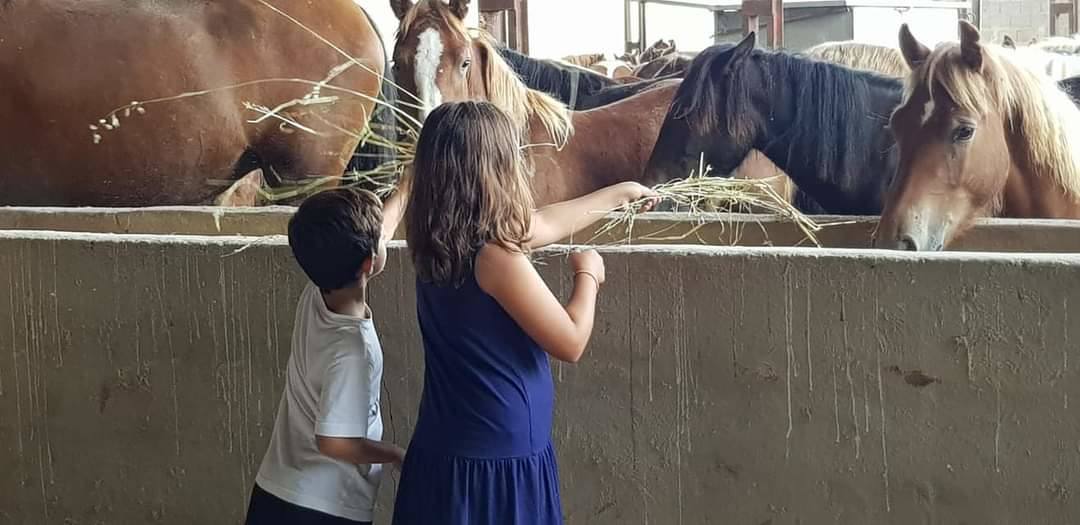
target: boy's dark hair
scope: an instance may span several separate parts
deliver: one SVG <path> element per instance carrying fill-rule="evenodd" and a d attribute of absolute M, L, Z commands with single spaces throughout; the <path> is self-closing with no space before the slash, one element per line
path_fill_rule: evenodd
<path fill-rule="evenodd" d="M 289 244 L 297 261 L 310 280 L 323 291 L 345 288 L 357 282 L 357 274 L 365 261 L 376 254 L 381 235 L 382 219 L 382 206 L 380 200 L 370 191 L 352 188 L 337 188 L 318 193 L 306 199 L 289 221 L 288 230 Z"/>

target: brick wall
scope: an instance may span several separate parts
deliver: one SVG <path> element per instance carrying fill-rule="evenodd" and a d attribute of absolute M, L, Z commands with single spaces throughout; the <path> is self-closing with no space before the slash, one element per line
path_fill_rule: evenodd
<path fill-rule="evenodd" d="M 1003 36 L 1008 35 L 1012 37 L 1019 43 L 1023 44 L 1034 38 L 1043 38 L 1050 35 L 1048 16 L 1049 8 L 1049 0 L 982 0 L 982 9 L 980 27 L 983 38 L 989 42 L 1000 43 Z M 1065 29 L 1064 19 L 1059 26 Z"/>

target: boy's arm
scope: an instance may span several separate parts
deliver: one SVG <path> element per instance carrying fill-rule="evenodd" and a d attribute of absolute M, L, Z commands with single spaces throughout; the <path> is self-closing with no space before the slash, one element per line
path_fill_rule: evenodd
<path fill-rule="evenodd" d="M 369 414 L 373 407 L 372 388 L 372 362 L 367 355 L 357 352 L 343 352 L 337 348 L 338 353 L 328 365 L 323 375 L 315 428 L 315 436 L 318 450 L 325 455 L 352 464 L 363 464 L 400 463 L 405 451 L 393 444 L 367 439 L 369 428 Z M 351 345 L 364 345 L 361 340 Z"/>
<path fill-rule="evenodd" d="M 370 440 L 362 438 L 351 438 L 329 437 L 316 435 L 318 449 L 321 453 L 337 460 L 356 465 L 379 464 L 385 464 L 389 463 L 400 466 L 404 459 L 405 450 L 394 444 L 387 442 Z"/>
<path fill-rule="evenodd" d="M 575 199 L 548 205 L 537 210 L 533 214 L 530 235 L 529 248 L 538 249 L 569 237 L 593 224 L 604 217 L 605 213 L 655 194 L 652 190 L 634 182 L 626 182 L 613 185 Z"/>

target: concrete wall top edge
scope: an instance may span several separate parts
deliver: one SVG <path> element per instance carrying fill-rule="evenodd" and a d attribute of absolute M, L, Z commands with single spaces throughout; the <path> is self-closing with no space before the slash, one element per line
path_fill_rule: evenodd
<path fill-rule="evenodd" d="M 871 262 L 931 262 L 962 263 L 967 262 L 1019 264 L 1039 264 L 1080 266 L 1080 254 L 981 252 L 908 252 L 868 249 L 841 248 L 712 246 L 690 244 L 597 246 L 587 245 L 560 245 L 550 246 L 536 252 L 537 259 L 547 259 L 585 248 L 594 248 L 605 254 L 646 254 L 670 256 L 813 259 L 850 259 Z M 258 246 L 287 246 L 287 237 L 283 235 L 261 236 L 156 235 L 95 233 L 31 230 L 0 230 L 0 240 L 56 241 L 72 243 L 105 244 L 207 245 L 233 247 L 239 251 Z M 393 250 L 404 250 L 407 244 L 401 240 L 392 240 L 388 245 Z"/>
<path fill-rule="evenodd" d="M 147 214 L 176 214 L 224 216 L 237 215 L 291 215 L 297 208 L 293 206 L 274 205 L 258 207 L 238 207 L 226 208 L 210 206 L 171 206 L 128 208 L 90 207 L 0 207 L 0 215 L 63 215 L 68 216 L 113 214 L 118 215 Z M 697 222 L 705 223 L 741 221 L 767 223 L 788 222 L 786 218 L 777 215 L 740 213 L 708 213 L 691 217 L 684 213 L 668 212 L 652 212 L 636 219 L 640 221 L 692 223 Z M 1080 220 L 1053 219 L 983 218 L 976 221 L 977 225 L 1013 226 L 1018 225 L 1061 228 L 1080 228 Z M 876 223 L 879 217 L 874 216 L 820 215 L 811 217 L 818 223 L 825 226 L 837 223 Z"/>

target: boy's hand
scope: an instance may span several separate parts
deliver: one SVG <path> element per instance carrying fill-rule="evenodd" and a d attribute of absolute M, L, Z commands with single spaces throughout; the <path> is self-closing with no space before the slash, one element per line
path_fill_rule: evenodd
<path fill-rule="evenodd" d="M 397 471 L 401 471 L 404 460 L 406 454 L 406 450 L 398 446 L 394 445 L 396 457 L 392 464 Z"/>
<path fill-rule="evenodd" d="M 572 253 L 569 257 L 569 261 L 575 274 L 580 273 L 588 273 L 595 277 L 598 285 L 605 283 L 605 266 L 602 257 L 593 249 Z"/>

